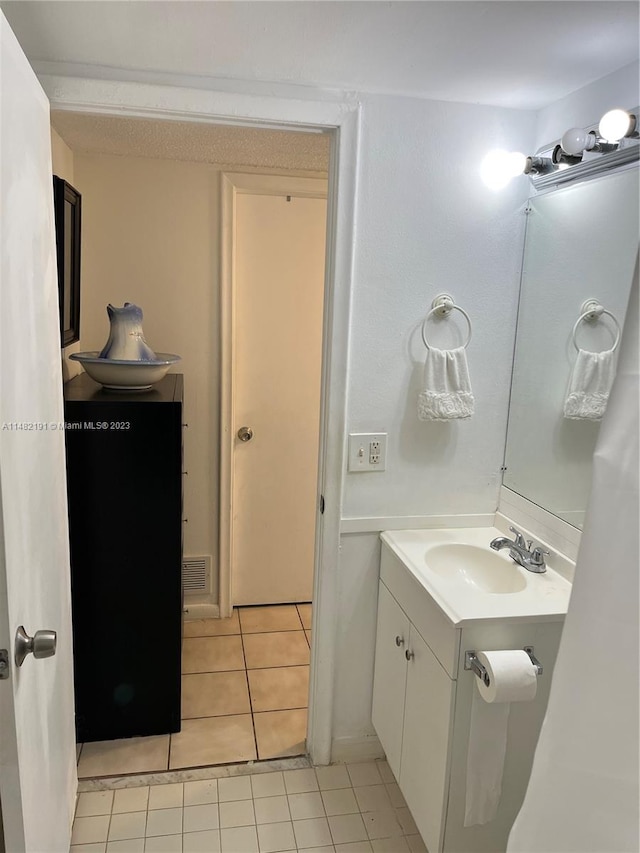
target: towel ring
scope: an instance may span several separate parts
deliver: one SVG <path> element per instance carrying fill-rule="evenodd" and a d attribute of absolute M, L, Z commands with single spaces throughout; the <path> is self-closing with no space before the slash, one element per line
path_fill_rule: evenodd
<path fill-rule="evenodd" d="M 572 334 L 573 343 L 576 350 L 580 350 L 576 340 L 576 336 L 578 328 L 581 322 L 595 323 L 603 314 L 609 316 L 615 325 L 616 335 L 613 345 L 609 350 L 605 350 L 602 352 L 614 352 L 617 348 L 620 341 L 621 333 L 620 326 L 614 314 L 606 309 L 599 303 L 595 300 L 586 300 L 581 307 L 581 313 L 573 327 Z"/>
<path fill-rule="evenodd" d="M 428 320 L 433 314 L 437 314 L 442 317 L 448 316 L 453 309 L 458 310 L 465 318 L 468 324 L 468 336 L 466 341 L 462 346 L 466 349 L 471 340 L 472 334 L 472 325 L 471 320 L 466 311 L 459 306 L 455 304 L 453 299 L 449 294 L 443 293 L 436 296 L 433 300 L 432 305 L 423 322 L 421 332 L 423 341 L 426 348 L 430 349 L 431 347 L 427 340 L 426 333 L 426 324 Z"/>

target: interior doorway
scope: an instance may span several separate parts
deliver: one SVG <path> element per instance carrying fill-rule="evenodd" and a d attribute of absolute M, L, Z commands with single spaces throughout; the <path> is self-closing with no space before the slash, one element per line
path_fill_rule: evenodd
<path fill-rule="evenodd" d="M 147 159 L 137 146 L 134 162 L 111 148 L 104 158 L 97 152 L 77 157 L 74 181 L 86 202 L 88 232 L 96 242 L 95 251 L 85 245 L 85 274 L 95 292 L 83 295 L 83 310 L 88 318 L 81 330 L 81 349 L 100 347 L 104 321 L 96 322 L 106 302 L 139 301 L 145 307 L 145 334 L 157 346 L 153 323 L 160 313 L 165 335 L 180 327 L 181 315 L 188 315 L 187 333 L 195 340 L 168 344 L 171 350 L 184 353 L 186 399 L 195 400 L 197 417 L 188 413 L 185 446 L 188 489 L 197 474 L 216 469 L 196 452 L 208 430 L 202 423 L 202 413 L 210 408 L 202 399 L 198 376 L 187 373 L 199 365 L 213 375 L 207 356 L 216 348 L 216 301 L 192 301 L 188 289 L 198 271 L 193 247 L 206 199 L 192 195 L 204 178 L 195 165 L 183 163 L 161 175 L 158 153 Z M 251 658 L 249 647 L 272 639 L 277 644 L 282 625 L 267 612 L 267 622 L 247 619 L 222 607 L 222 573 L 220 619 L 199 619 L 186 623 L 183 674 L 183 731 L 167 739 L 168 744 L 118 744 L 118 752 L 129 745 L 139 756 L 116 767 L 103 746 L 85 744 L 80 755 L 79 769 L 81 778 L 142 772 L 154 772 L 246 760 L 266 759 L 305 752 L 310 658 L 309 608 L 293 607 L 296 625 L 284 629 L 297 639 L 296 659 L 279 661 Z M 307 585 L 296 592 L 265 599 L 263 592 L 250 603 L 311 602 L 316 545 L 322 356 L 328 345 L 323 335 L 327 179 L 255 172 L 246 177 L 253 182 L 251 198 L 258 209 L 272 202 L 286 206 L 287 213 L 297 206 L 294 224 L 301 224 L 300 210 L 307 206 L 316 234 L 311 243 L 302 234 L 288 241 L 295 247 L 297 278 L 308 276 L 301 263 L 315 254 L 313 298 L 294 286 L 288 292 L 300 300 L 291 308 L 291 322 L 300 325 L 300 314 L 313 316 L 314 330 L 302 330 L 298 345 L 313 351 L 313 380 L 303 379 L 304 389 L 294 394 L 315 432 L 304 452 L 308 470 L 306 501 L 294 496 L 292 512 L 305 505 Z M 188 231 L 191 251 L 189 276 L 172 267 L 169 283 L 163 283 L 163 275 L 172 258 L 186 256 L 180 236 Z M 105 267 L 106 245 L 122 246 L 128 229 L 136 235 L 118 255 L 119 269 Z M 269 680 L 291 681 L 293 699 L 274 699 L 269 695 Z M 194 325 L 208 310 L 213 346 L 194 331 Z M 127 266 L 139 270 L 134 285 L 140 295 L 125 293 L 121 281 L 127 280 Z M 261 229 L 275 211 L 255 210 L 258 226 L 249 243 L 255 244 Z M 185 536 L 187 543 L 196 518 L 193 499 L 186 513 L 190 517 Z M 108 220 L 117 203 L 121 212 L 115 234 Z M 89 118 L 92 131 L 101 137 L 101 119 Z M 207 202 L 214 209 L 219 190 L 214 183 Z M 285 349 L 291 362 L 297 362 L 296 345 Z M 67 115 L 67 124 L 79 131 L 81 122 Z M 201 125 L 191 136 L 191 152 L 196 138 L 203 133 Z M 170 238 L 163 240 L 164 209 Z M 172 146 L 176 140 L 176 123 L 171 124 Z M 128 120 L 126 135 L 131 138 L 133 120 Z M 239 737 L 222 730 L 227 722 Z M 267 239 L 264 247 L 274 249 L 273 239 Z M 160 153 L 166 154 L 169 147 L 165 139 Z M 280 413 L 291 402 L 275 406 Z M 218 222 L 222 236 L 226 231 L 225 223 Z M 285 728 L 291 743 L 280 737 Z M 170 206 L 163 207 L 163 197 L 170 198 Z M 196 213 L 186 217 L 191 205 Z M 181 282 L 177 298 L 175 282 Z"/>

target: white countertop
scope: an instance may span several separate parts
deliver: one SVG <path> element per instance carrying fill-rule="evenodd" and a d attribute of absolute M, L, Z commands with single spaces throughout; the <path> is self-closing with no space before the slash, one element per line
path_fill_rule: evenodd
<path fill-rule="evenodd" d="M 508 549 L 496 553 L 489 549 L 490 540 L 505 534 L 495 527 L 385 531 L 380 534 L 382 541 L 391 549 L 431 596 L 450 621 L 457 627 L 486 620 L 559 621 L 566 616 L 572 585 L 549 566 L 545 573 L 533 573 L 521 567 L 510 558 Z M 460 573 L 455 570 L 449 574 L 431 570 L 429 566 L 429 550 L 445 544 L 474 546 L 488 551 L 494 558 L 506 561 L 505 573 L 507 577 L 511 571 L 521 576 L 519 581 L 523 588 L 516 592 L 487 592 L 461 580 Z"/>

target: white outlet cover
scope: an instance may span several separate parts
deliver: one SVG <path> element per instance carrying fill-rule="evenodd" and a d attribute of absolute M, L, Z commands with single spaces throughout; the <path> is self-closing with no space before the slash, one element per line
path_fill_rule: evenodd
<path fill-rule="evenodd" d="M 386 455 L 387 433 L 350 433 L 348 445 L 348 471 L 353 473 L 358 472 L 365 472 L 384 471 L 386 467 Z M 370 443 L 374 441 L 379 442 L 379 462 L 371 464 L 370 459 Z"/>

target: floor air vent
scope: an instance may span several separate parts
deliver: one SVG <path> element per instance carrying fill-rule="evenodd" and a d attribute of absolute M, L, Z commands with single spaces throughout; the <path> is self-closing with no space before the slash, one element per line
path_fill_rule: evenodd
<path fill-rule="evenodd" d="M 210 566 L 211 560 L 210 556 L 203 556 L 199 557 L 195 557 L 183 558 L 182 569 L 183 590 L 185 595 L 194 594 L 208 594 L 210 591 Z"/>

